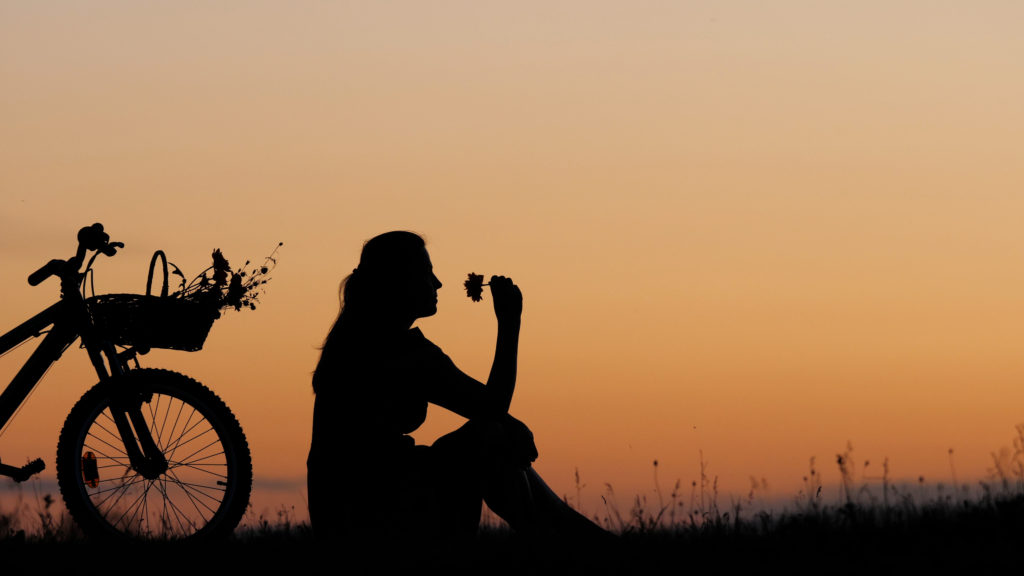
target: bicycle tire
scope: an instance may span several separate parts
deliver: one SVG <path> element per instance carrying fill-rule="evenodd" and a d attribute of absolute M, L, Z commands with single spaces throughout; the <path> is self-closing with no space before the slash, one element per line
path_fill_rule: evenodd
<path fill-rule="evenodd" d="M 156 479 L 147 479 L 132 469 L 110 412 L 111 383 L 99 383 L 82 396 L 66 418 L 57 446 L 57 477 L 61 494 L 73 519 L 87 536 L 151 540 L 195 541 L 225 537 L 238 525 L 249 503 L 252 485 L 252 465 L 249 447 L 242 428 L 228 406 L 213 392 L 192 378 L 176 372 L 158 369 L 136 369 L 120 377 L 119 386 L 128 386 L 143 394 L 142 412 L 155 441 L 168 460 L 169 469 Z"/>

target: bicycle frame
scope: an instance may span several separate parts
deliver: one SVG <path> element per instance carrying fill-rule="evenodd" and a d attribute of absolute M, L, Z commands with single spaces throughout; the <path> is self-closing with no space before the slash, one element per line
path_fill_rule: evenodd
<path fill-rule="evenodd" d="M 0 337 L 0 355 L 30 339 L 40 336 L 48 327 L 53 326 L 39 345 L 0 396 L 0 429 L 5 427 L 18 408 L 25 400 L 48 369 L 79 336 L 76 330 L 64 326 L 61 319 L 66 302 L 58 302 L 12 330 Z"/>
<path fill-rule="evenodd" d="M 133 390 L 123 388 L 116 377 L 130 370 L 129 362 L 136 359 L 136 352 L 131 347 L 119 354 L 109 341 L 94 334 L 83 295 L 79 291 L 83 275 L 78 273 L 84 251 L 80 248 L 79 255 L 72 259 L 73 270 L 61 273 L 63 299 L 0 337 L 0 355 L 25 342 L 46 333 L 43 340 L 0 395 L 0 431 L 4 428 L 50 367 L 80 336 L 101 383 L 111 386 L 111 413 L 133 468 L 146 478 L 155 478 L 168 469 L 166 459 L 156 445 L 141 413 L 142 398 Z M 20 481 L 42 469 L 41 460 L 21 468 L 0 464 L 0 476 L 7 476 Z"/>

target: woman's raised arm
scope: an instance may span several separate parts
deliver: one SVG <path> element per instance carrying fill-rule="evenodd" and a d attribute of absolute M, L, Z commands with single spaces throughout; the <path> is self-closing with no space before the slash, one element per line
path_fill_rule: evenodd
<path fill-rule="evenodd" d="M 487 382 L 482 383 L 461 371 L 449 361 L 451 373 L 433 389 L 429 400 L 470 419 L 481 418 L 498 418 L 508 413 L 515 387 L 517 368 L 518 345 L 521 321 L 522 295 L 518 287 L 508 278 L 493 276 L 490 283 L 498 325 L 495 355 Z"/>
<path fill-rule="evenodd" d="M 492 276 L 489 282 L 498 326 L 495 354 L 486 388 L 489 403 L 496 412 L 507 413 L 511 403 L 515 387 L 517 368 L 518 348 L 523 300 L 520 289 L 508 278 L 501 276 Z"/>

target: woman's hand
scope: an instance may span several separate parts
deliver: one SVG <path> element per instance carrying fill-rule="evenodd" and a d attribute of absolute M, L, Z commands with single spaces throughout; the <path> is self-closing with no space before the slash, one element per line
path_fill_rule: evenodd
<path fill-rule="evenodd" d="M 514 284 L 512 280 L 503 276 L 492 276 L 489 282 L 495 313 L 499 324 L 512 324 L 517 325 L 521 322 L 522 306 L 522 294 L 518 286 Z"/>

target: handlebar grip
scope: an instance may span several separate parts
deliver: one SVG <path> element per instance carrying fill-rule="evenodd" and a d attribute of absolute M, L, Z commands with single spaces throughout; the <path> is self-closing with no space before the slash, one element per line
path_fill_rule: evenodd
<path fill-rule="evenodd" d="M 65 261 L 57 259 L 49 261 L 49 262 L 28 277 L 28 283 L 32 286 L 36 286 L 38 285 L 51 276 L 57 274 L 65 264 Z"/>

